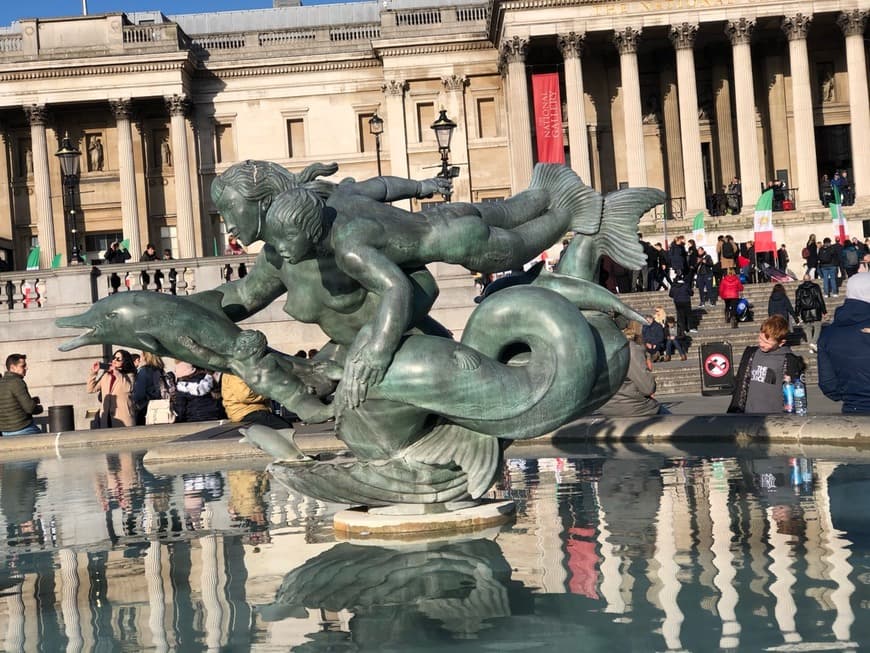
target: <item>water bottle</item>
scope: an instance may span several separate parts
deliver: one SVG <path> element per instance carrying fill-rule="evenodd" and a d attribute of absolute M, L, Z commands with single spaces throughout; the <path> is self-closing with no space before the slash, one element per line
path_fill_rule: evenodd
<path fill-rule="evenodd" d="M 794 386 L 794 414 L 801 416 L 807 416 L 807 402 L 806 387 L 803 376 L 803 374 L 796 379 Z"/>
<path fill-rule="evenodd" d="M 793 414 L 795 409 L 794 403 L 795 387 L 790 376 L 785 376 L 782 384 L 783 400 L 783 413 Z"/>
<path fill-rule="evenodd" d="M 798 488 L 802 482 L 802 478 L 799 459 L 795 457 L 789 458 L 790 474 L 790 482 L 793 487 Z"/>

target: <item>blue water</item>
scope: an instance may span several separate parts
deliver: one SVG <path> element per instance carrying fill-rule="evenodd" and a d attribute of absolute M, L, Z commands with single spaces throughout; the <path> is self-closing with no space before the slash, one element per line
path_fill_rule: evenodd
<path fill-rule="evenodd" d="M 536 452 L 533 458 L 508 458 L 493 497 L 514 499 L 518 513 L 513 525 L 460 539 L 408 544 L 335 542 L 330 517 L 340 507 L 289 494 L 258 469 L 217 469 L 188 474 L 169 474 L 144 466 L 141 454 L 129 453 L 0 465 L 0 533 L 7 533 L 0 557 L 0 636 L 6 651 L 343 651 L 568 651 L 856 650 L 870 646 L 870 466 L 851 450 L 820 457 L 710 457 L 616 449 L 604 453 Z"/>

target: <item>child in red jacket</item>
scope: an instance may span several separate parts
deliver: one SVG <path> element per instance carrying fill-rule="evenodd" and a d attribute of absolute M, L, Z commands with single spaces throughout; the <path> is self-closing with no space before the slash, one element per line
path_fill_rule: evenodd
<path fill-rule="evenodd" d="M 736 304 L 743 290 L 743 285 L 736 273 L 734 268 L 728 268 L 726 276 L 723 277 L 719 285 L 719 296 L 724 301 L 725 307 L 725 315 L 726 323 L 731 322 L 732 328 L 738 328 L 738 320 L 736 310 Z"/>

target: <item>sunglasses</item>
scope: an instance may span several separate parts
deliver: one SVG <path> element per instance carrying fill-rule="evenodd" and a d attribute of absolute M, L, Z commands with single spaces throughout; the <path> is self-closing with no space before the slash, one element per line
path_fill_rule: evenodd
<path fill-rule="evenodd" d="M 114 361 L 118 361 L 123 362 L 123 357 L 118 356 L 113 358 Z"/>

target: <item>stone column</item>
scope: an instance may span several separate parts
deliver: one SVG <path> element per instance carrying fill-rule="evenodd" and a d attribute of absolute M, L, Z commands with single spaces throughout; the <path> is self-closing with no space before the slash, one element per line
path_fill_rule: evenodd
<path fill-rule="evenodd" d="M 870 150 L 870 102 L 868 102 L 868 86 L 866 57 L 864 47 L 864 32 L 868 15 L 867 11 L 855 9 L 851 11 L 841 13 L 837 20 L 845 36 L 850 108 L 852 161 L 853 169 L 853 185 L 856 195 L 856 200 L 870 198 L 870 162 L 867 158 L 867 154 Z"/>
<path fill-rule="evenodd" d="M 731 103 L 732 89 L 728 67 L 725 61 L 717 57 L 712 67 L 715 93 L 715 109 L 716 127 L 718 134 L 721 177 L 721 182 L 726 185 L 736 176 L 733 128 L 732 107 Z M 714 192 L 719 192 L 721 188 L 714 188 Z"/>
<path fill-rule="evenodd" d="M 122 228 L 125 239 L 129 239 L 129 250 L 134 260 L 138 260 L 142 252 L 135 171 L 131 123 L 132 103 L 131 99 L 110 100 L 110 106 L 116 121 L 118 137 L 118 153 L 121 199 Z"/>
<path fill-rule="evenodd" d="M 51 196 L 51 188 L 46 133 L 47 111 L 45 105 L 30 105 L 24 107 L 31 130 L 31 139 L 33 162 L 34 189 L 36 198 L 37 220 L 37 233 L 40 250 L 40 268 L 49 268 L 56 252 L 54 221 Z"/>
<path fill-rule="evenodd" d="M 697 91 L 693 47 L 697 32 L 698 25 L 685 22 L 671 27 L 669 35 L 676 50 L 677 81 L 680 119 L 680 128 L 683 162 L 683 174 L 685 182 L 687 217 L 692 217 L 700 211 L 704 211 L 706 206 L 703 178 L 697 96 Z"/>
<path fill-rule="evenodd" d="M 471 202 L 471 191 L 468 146 L 468 132 L 464 98 L 464 90 L 468 83 L 468 77 L 454 74 L 441 79 L 445 93 L 447 116 L 454 120 L 457 126 L 452 136 L 450 162 L 465 163 L 460 169 L 460 176 L 454 179 L 452 201 L 464 201 Z"/>
<path fill-rule="evenodd" d="M 393 176 L 409 178 L 408 151 L 404 100 L 407 83 L 403 80 L 389 80 L 381 87 L 385 97 L 385 130 L 386 150 L 389 154 L 390 168 L 389 172 Z M 392 204 L 411 211 L 411 200 L 401 200 Z M 384 152 L 384 140 L 382 140 L 382 156 Z"/>
<path fill-rule="evenodd" d="M 792 98 L 798 185 L 798 209 L 821 208 L 818 195 L 818 180 L 814 131 L 813 106 L 806 39 L 807 33 L 812 17 L 798 13 L 783 19 L 782 28 L 789 41 L 789 53 L 792 87 Z"/>
<path fill-rule="evenodd" d="M 630 187 L 642 187 L 647 185 L 647 181 L 640 87 L 637 59 L 637 44 L 642 32 L 626 26 L 625 30 L 614 32 L 614 42 L 620 54 L 621 85 L 622 89 L 625 141 L 628 182 Z"/>
<path fill-rule="evenodd" d="M 525 66 L 525 59 L 528 48 L 528 40 L 515 36 L 501 43 L 501 52 L 500 69 L 507 79 L 507 104 L 510 142 L 511 190 L 516 193 L 526 188 L 530 180 L 534 161 L 532 148 L 530 112 L 528 102 L 528 87 Z"/>
<path fill-rule="evenodd" d="M 729 21 L 726 25 L 725 32 L 729 36 L 732 46 L 735 98 L 735 107 L 738 138 L 739 167 L 742 186 L 744 208 L 752 211 L 763 180 L 760 169 L 752 66 L 750 46 L 751 36 L 755 22 L 741 17 L 738 21 Z"/>
<path fill-rule="evenodd" d="M 407 154 L 407 140 L 404 98 L 407 85 L 404 80 L 389 80 L 381 87 L 385 95 L 386 117 L 386 138 L 390 161 L 390 175 L 407 178 L 409 174 L 409 168 Z"/>
<path fill-rule="evenodd" d="M 571 164 L 574 170 L 586 184 L 592 184 L 585 105 L 585 97 L 581 57 L 586 34 L 571 32 L 568 35 L 558 35 L 558 44 L 563 56 L 564 64 L 568 127 L 568 136 Z"/>
<path fill-rule="evenodd" d="M 660 83 L 662 102 L 662 122 L 664 130 L 664 143 L 667 162 L 668 182 L 667 193 L 670 198 L 685 197 L 685 181 L 682 169 L 682 148 L 679 123 L 679 107 L 675 68 L 669 65 L 661 65 L 660 70 Z"/>
<path fill-rule="evenodd" d="M 174 95 L 165 99 L 170 115 L 170 127 L 172 146 L 172 157 L 175 180 L 176 204 L 176 224 L 180 258 L 191 258 L 196 256 L 195 235 L 191 188 L 191 177 L 188 147 L 186 117 L 190 108 L 190 102 L 186 96 Z"/>

